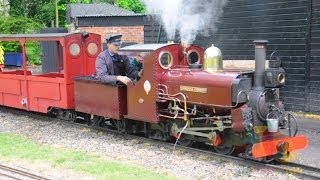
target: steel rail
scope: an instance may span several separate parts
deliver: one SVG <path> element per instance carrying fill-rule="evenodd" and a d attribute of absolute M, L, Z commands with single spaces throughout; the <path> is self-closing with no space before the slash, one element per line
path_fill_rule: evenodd
<path fill-rule="evenodd" d="M 2 173 L 0 173 L 0 177 L 5 177 L 16 180 L 20 180 L 20 179 L 13 176 Z"/>
<path fill-rule="evenodd" d="M 14 168 L 3 165 L 0 165 L 0 169 L 13 174 L 21 175 L 21 176 L 30 178 L 36 180 L 48 180 L 50 179 L 34 174 L 24 171 Z M 9 177 L 10 175 L 5 174 L 1 173 L 0 174 L 1 175 L 3 175 Z M 12 177 L 14 176 L 11 177 L 9 178 L 20 179 L 22 178 Z"/>

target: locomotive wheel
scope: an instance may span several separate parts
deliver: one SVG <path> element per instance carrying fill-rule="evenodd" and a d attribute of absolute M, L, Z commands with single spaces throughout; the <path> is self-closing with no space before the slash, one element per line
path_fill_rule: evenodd
<path fill-rule="evenodd" d="M 179 145 L 187 147 L 192 146 L 192 145 L 194 141 L 187 139 L 182 136 L 182 137 L 179 138 L 177 144 L 179 144 Z"/>
<path fill-rule="evenodd" d="M 214 151 L 220 154 L 227 155 L 229 155 L 233 153 L 235 149 L 235 147 L 233 144 L 231 147 L 223 145 L 222 143 L 221 145 L 217 146 L 213 146 Z"/>
<path fill-rule="evenodd" d="M 61 120 L 71 121 L 76 122 L 76 120 L 77 116 L 75 111 L 71 110 L 58 110 L 57 113 L 56 117 Z"/>
<path fill-rule="evenodd" d="M 104 123 L 105 121 L 104 117 L 98 116 L 94 116 L 93 119 L 90 120 L 88 124 L 89 126 L 100 127 L 104 127 Z"/>

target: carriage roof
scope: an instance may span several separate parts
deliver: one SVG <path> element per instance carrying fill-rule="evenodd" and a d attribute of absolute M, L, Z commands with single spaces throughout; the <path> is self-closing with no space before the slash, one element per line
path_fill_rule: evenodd
<path fill-rule="evenodd" d="M 0 34 L 0 41 L 18 41 L 22 39 L 31 40 L 41 40 L 41 39 L 45 40 L 49 39 L 54 40 L 60 39 L 70 35 L 77 34 L 79 33 L 43 33 L 41 34 Z"/>

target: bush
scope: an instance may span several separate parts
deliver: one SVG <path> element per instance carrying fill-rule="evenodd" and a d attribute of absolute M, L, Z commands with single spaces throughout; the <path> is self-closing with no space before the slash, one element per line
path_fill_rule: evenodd
<path fill-rule="evenodd" d="M 0 32 L 2 32 L 2 34 L 20 34 L 37 33 L 40 31 L 41 27 L 40 23 L 35 22 L 31 19 L 23 17 L 0 17 Z M 40 54 L 41 51 L 39 43 L 27 43 L 26 45 L 28 58 L 30 59 L 29 63 L 32 64 L 39 64 L 41 63 Z M 4 50 L 4 52 L 22 52 L 22 48 L 18 42 L 0 42 L 0 46 L 3 46 Z"/>
<path fill-rule="evenodd" d="M 4 46 L 3 47 L 4 52 L 22 52 L 22 48 L 18 42 L 1 42 L 0 45 Z"/>
<path fill-rule="evenodd" d="M 3 34 L 18 34 L 33 33 L 37 33 L 40 31 L 41 27 L 41 25 L 31 19 L 23 17 L 0 17 L 0 32 Z"/>
<path fill-rule="evenodd" d="M 40 56 L 41 54 L 41 50 L 40 43 L 38 42 L 30 42 L 26 44 L 27 48 L 26 47 L 27 51 L 28 63 L 31 64 L 41 64 L 41 60 Z"/>

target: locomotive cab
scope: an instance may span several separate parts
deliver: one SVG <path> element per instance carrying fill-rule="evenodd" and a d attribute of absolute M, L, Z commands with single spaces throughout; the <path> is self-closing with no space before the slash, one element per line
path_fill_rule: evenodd
<path fill-rule="evenodd" d="M 133 119 L 145 122 L 157 123 L 161 120 L 158 117 L 156 104 L 155 97 L 157 97 L 158 81 L 158 77 L 156 73 L 154 73 L 158 71 L 158 67 L 156 65 L 158 61 L 159 51 L 168 44 L 138 44 L 129 46 L 120 49 L 119 54 L 133 57 L 138 56 L 143 57 L 143 74 L 141 78 L 132 85 L 127 85 L 128 107 L 128 112 L 125 117 L 129 119 Z M 170 65 L 171 61 L 168 58 L 167 65 Z"/>

